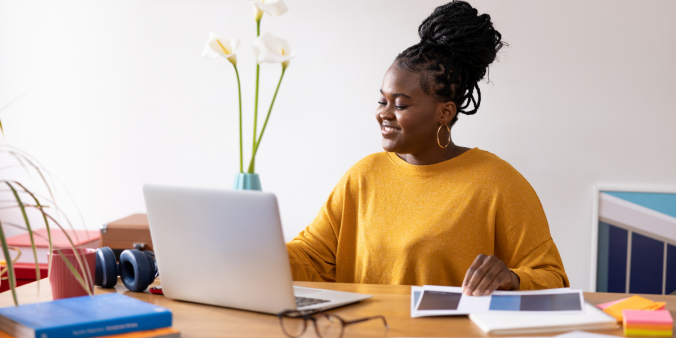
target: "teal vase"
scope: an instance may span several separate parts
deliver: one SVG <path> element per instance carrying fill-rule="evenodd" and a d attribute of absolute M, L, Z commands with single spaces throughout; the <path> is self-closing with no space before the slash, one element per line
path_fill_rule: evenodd
<path fill-rule="evenodd" d="M 238 173 L 235 178 L 233 185 L 233 190 L 249 190 L 262 191 L 261 186 L 258 174 L 242 173 Z"/>

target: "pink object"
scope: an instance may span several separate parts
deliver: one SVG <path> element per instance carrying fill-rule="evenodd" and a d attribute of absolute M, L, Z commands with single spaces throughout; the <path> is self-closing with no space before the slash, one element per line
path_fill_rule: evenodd
<path fill-rule="evenodd" d="M 99 242 L 100 236 L 100 231 L 72 230 L 67 230 L 66 232 L 70 237 L 74 245 L 78 246 L 95 241 Z M 65 248 L 69 247 L 70 243 L 63 230 L 55 229 L 51 231 L 51 239 L 54 247 Z M 7 239 L 7 244 L 11 246 L 27 247 L 31 246 L 30 238 L 28 232 L 20 235 L 14 236 Z M 44 248 L 48 248 L 49 244 L 46 239 L 48 236 L 46 229 L 39 229 L 34 231 L 34 241 L 36 247 Z"/>
<path fill-rule="evenodd" d="M 595 305 L 599 308 L 603 310 L 604 309 L 615 304 L 625 300 L 629 298 L 624 298 L 615 301 L 599 304 Z"/>
<path fill-rule="evenodd" d="M 95 273 L 96 259 L 96 250 L 89 248 L 79 248 L 78 252 L 83 264 L 86 264 L 89 268 L 89 274 L 86 269 L 83 272 L 78 262 L 72 249 L 61 249 L 61 253 L 55 250 L 53 256 L 51 271 L 49 277 L 52 290 L 52 295 L 54 300 L 58 299 L 82 296 L 88 295 L 87 291 L 82 287 L 66 264 L 64 258 L 68 260 L 71 264 L 80 274 L 84 278 L 86 276 L 90 286 L 92 293 L 94 289 L 94 282 L 93 278 Z"/>
<path fill-rule="evenodd" d="M 623 314 L 624 320 L 627 324 L 638 324 L 661 325 L 673 325 L 673 320 L 669 311 L 665 310 L 656 310 L 652 311 L 638 310 L 623 310 Z"/>

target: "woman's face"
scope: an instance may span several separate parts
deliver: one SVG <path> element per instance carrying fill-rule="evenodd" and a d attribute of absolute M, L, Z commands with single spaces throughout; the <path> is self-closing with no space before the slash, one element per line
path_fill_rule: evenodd
<path fill-rule="evenodd" d="M 405 70 L 398 67 L 395 62 L 386 72 L 380 92 L 379 106 L 376 111 L 376 118 L 381 127 L 382 145 L 385 151 L 401 154 L 422 155 L 431 151 L 441 150 L 437 142 L 437 131 L 442 123 L 448 124 L 455 114 L 455 104 L 448 102 L 439 102 L 433 96 L 425 94 L 420 85 L 420 74 Z M 448 134 L 443 127 L 442 140 L 448 138 Z"/>

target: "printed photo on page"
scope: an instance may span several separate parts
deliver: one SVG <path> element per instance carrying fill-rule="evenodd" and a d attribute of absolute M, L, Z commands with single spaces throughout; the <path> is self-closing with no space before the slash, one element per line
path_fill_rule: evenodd
<path fill-rule="evenodd" d="M 487 296 L 467 296 L 462 293 L 462 288 L 458 287 L 426 286 L 422 287 L 421 293 L 411 314 L 412 317 L 449 315 L 464 315 L 475 313 L 496 312 L 501 311 L 510 312 L 547 314 L 584 313 L 584 298 L 581 290 L 563 288 L 532 291 L 496 291 Z"/>
<path fill-rule="evenodd" d="M 422 295 L 422 289 L 424 288 L 417 286 L 412 286 L 411 289 L 411 313 L 412 315 L 415 311 L 416 307 L 421 295 Z"/>

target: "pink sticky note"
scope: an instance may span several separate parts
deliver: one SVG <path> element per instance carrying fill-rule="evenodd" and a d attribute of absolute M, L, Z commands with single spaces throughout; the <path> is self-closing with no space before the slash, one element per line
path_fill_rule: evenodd
<path fill-rule="evenodd" d="M 669 311 L 667 310 L 656 310 L 652 311 L 640 310 L 623 310 L 622 313 L 623 313 L 624 321 L 629 324 L 637 324 L 660 325 L 673 325 L 673 320 Z"/>
<path fill-rule="evenodd" d="M 599 304 L 595 305 L 599 308 L 603 310 L 604 309 L 610 306 L 625 300 L 629 298 L 624 298 L 615 301 Z"/>

